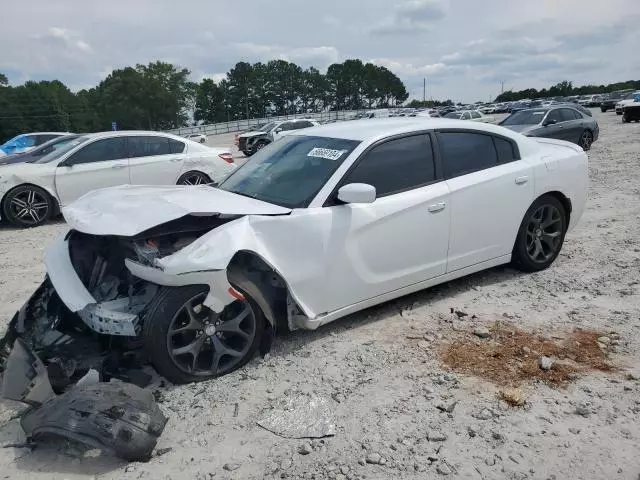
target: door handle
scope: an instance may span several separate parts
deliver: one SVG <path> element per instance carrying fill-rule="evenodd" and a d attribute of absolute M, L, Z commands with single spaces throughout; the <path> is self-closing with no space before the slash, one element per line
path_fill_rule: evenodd
<path fill-rule="evenodd" d="M 124 164 L 117 164 L 110 167 L 113 169 L 119 169 L 126 168 L 126 165 Z"/>
<path fill-rule="evenodd" d="M 170 159 L 170 162 L 176 163 L 181 161 L 183 159 L 178 157 L 179 158 L 174 158 Z"/>
<path fill-rule="evenodd" d="M 444 202 L 440 202 L 428 206 L 428 211 L 432 213 L 435 213 L 441 211 L 446 207 L 446 203 Z"/>
<path fill-rule="evenodd" d="M 518 185 L 522 185 L 528 183 L 528 179 L 529 180 L 527 176 L 521 176 L 523 177 L 518 177 L 515 179 L 515 183 Z"/>

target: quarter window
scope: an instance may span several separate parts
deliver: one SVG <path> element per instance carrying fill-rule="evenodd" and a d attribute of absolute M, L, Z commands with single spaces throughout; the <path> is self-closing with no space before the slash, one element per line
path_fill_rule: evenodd
<path fill-rule="evenodd" d="M 172 154 L 183 153 L 186 147 L 185 143 L 177 140 L 172 139 L 168 139 L 170 147 L 170 151 Z"/>
<path fill-rule="evenodd" d="M 445 178 L 450 179 L 477 171 L 493 167 L 498 164 L 498 155 L 491 135 L 462 132 L 442 132 L 437 134 L 442 160 L 443 170 Z"/>
<path fill-rule="evenodd" d="M 499 164 L 508 163 L 518 159 L 518 157 L 515 153 L 513 144 L 509 141 L 502 138 L 497 137 L 493 137 L 494 142 L 498 156 L 498 160 Z"/>
<path fill-rule="evenodd" d="M 350 183 L 363 183 L 373 185 L 376 189 L 377 197 L 380 197 L 419 187 L 434 181 L 435 173 L 432 148 L 429 135 L 416 135 L 389 141 L 374 147 L 358 162 L 354 170 L 348 174 L 345 184 Z"/>
<path fill-rule="evenodd" d="M 128 143 L 129 157 L 132 158 L 164 155 L 172 153 L 168 138 L 156 136 L 136 136 L 128 138 Z"/>
<path fill-rule="evenodd" d="M 124 138 L 113 138 L 98 140 L 86 146 L 74 154 L 69 159 L 69 164 L 74 164 L 89 163 L 127 158 Z"/>

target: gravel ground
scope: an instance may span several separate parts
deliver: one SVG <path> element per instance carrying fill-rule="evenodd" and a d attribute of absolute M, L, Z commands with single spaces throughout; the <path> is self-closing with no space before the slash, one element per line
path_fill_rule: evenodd
<path fill-rule="evenodd" d="M 109 479 L 277 479 L 419 479 L 439 477 L 481 479 L 638 479 L 640 436 L 640 351 L 635 340 L 640 326 L 640 204 L 637 168 L 640 164 L 640 124 L 622 124 L 616 114 L 595 112 L 602 131 L 590 154 L 591 191 L 587 211 L 577 228 L 568 236 L 562 253 L 552 269 L 527 276 L 505 267 L 493 269 L 373 308 L 312 332 L 296 332 L 280 336 L 266 359 L 256 359 L 242 370 L 214 381 L 178 387 L 159 388 L 162 409 L 170 419 L 158 446 L 162 454 L 145 463 L 128 464 L 68 442 L 50 443 L 31 452 L 23 448 L 0 448 L 3 478 L 58 479 L 94 478 Z M 524 330 L 558 338 L 578 327 L 608 333 L 610 360 L 620 367 L 618 371 L 584 373 L 567 385 L 553 388 L 542 382 L 525 382 L 519 386 L 527 401 L 523 407 L 512 407 L 498 398 L 499 387 L 485 379 L 450 371 L 440 363 L 438 353 L 448 342 L 476 328 L 483 337 L 499 321 L 510 321 Z M 41 258 L 44 247 L 66 227 L 54 224 L 30 231 L 0 230 L 0 322 L 5 323 L 40 281 L 44 272 Z M 317 440 L 284 439 L 256 425 L 258 419 L 292 394 L 324 397 L 334 414 L 335 436 Z M 7 422 L 13 406 L 0 406 L 0 443 L 19 439 L 16 421 Z M 452 308 L 469 314 L 461 319 L 450 312 Z"/>

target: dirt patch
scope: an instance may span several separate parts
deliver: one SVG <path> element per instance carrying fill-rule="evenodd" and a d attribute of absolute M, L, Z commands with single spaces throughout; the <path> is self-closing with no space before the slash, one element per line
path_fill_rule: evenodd
<path fill-rule="evenodd" d="M 566 335 L 547 337 L 538 334 L 525 332 L 510 324 L 499 323 L 490 328 L 491 337 L 485 341 L 472 334 L 467 334 L 440 349 L 440 357 L 445 366 L 453 370 L 481 377 L 501 386 L 516 386 L 532 380 L 539 380 L 555 385 L 562 385 L 577 377 L 577 374 L 589 371 L 611 371 L 617 369 L 608 359 L 608 350 L 610 343 L 616 341 L 616 334 L 606 334 L 602 332 L 578 329 Z M 539 359 L 543 356 L 551 358 L 553 363 L 550 369 L 545 370 L 539 366 Z"/>

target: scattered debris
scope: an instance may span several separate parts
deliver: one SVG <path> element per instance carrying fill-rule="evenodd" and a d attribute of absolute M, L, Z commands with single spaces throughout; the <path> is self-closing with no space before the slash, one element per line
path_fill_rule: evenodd
<path fill-rule="evenodd" d="M 448 436 L 445 434 L 441 432 L 436 431 L 432 431 L 430 432 L 429 432 L 427 437 L 429 441 L 436 442 L 443 442 L 447 440 Z"/>
<path fill-rule="evenodd" d="M 237 403 L 235 403 L 234 408 L 233 417 L 237 417 L 239 413 L 239 404 Z"/>
<path fill-rule="evenodd" d="M 167 447 L 165 448 L 160 448 L 155 451 L 155 456 L 161 456 L 172 451 L 172 447 Z"/>
<path fill-rule="evenodd" d="M 547 371 L 551 369 L 553 365 L 554 361 L 550 358 L 546 356 L 541 356 L 538 361 L 539 367 L 543 370 Z"/>
<path fill-rule="evenodd" d="M 237 463 L 226 463 L 223 465 L 223 469 L 227 471 L 234 471 L 240 468 L 241 464 Z"/>
<path fill-rule="evenodd" d="M 313 449 L 310 443 L 305 443 L 299 447 L 298 452 L 299 453 L 302 455 L 307 455 L 313 452 Z"/>
<path fill-rule="evenodd" d="M 256 422 L 261 427 L 285 438 L 321 438 L 335 435 L 335 425 L 330 400 L 324 397 L 297 393 L 293 393 L 280 399 L 277 406 L 269 410 Z"/>
<path fill-rule="evenodd" d="M 453 473 L 452 469 L 445 463 L 441 463 L 436 467 L 436 471 L 440 474 L 445 476 L 449 475 Z"/>
<path fill-rule="evenodd" d="M 575 408 L 575 413 L 584 417 L 587 417 L 591 415 L 591 410 L 583 406 L 579 406 Z"/>
<path fill-rule="evenodd" d="M 493 412 L 490 409 L 486 408 L 474 415 L 473 416 L 478 419 L 481 420 L 488 420 L 493 418 L 494 416 Z"/>
<path fill-rule="evenodd" d="M 485 378 L 499 385 L 510 386 L 517 386 L 524 381 L 537 379 L 555 385 L 561 385 L 577 378 L 577 374 L 588 370 L 612 371 L 616 368 L 608 361 L 607 354 L 599 348 L 597 339 L 602 336 L 601 332 L 577 329 L 557 341 L 534 333 L 524 332 L 515 326 L 504 323 L 497 323 L 491 330 L 492 339 L 486 342 L 479 342 L 467 333 L 451 343 L 442 347 L 440 351 L 440 357 L 444 364 L 452 369 Z M 560 359 L 553 361 L 551 370 L 543 370 L 549 363 L 544 359 L 540 365 L 537 356 Z M 535 356 L 523 356 L 523 348 L 528 348 L 530 352 L 534 352 Z"/>
<path fill-rule="evenodd" d="M 371 464 L 378 465 L 382 465 L 386 464 L 386 459 L 383 457 L 378 453 L 371 453 L 367 455 L 366 459 L 366 463 Z"/>
<path fill-rule="evenodd" d="M 454 410 L 458 402 L 459 401 L 455 401 L 447 405 L 443 404 L 441 404 L 437 405 L 436 408 L 441 411 L 447 413 L 453 413 Z"/>
<path fill-rule="evenodd" d="M 522 390 L 515 388 L 507 388 L 499 391 L 499 396 L 506 402 L 512 406 L 524 406 L 526 399 L 526 395 Z"/>

